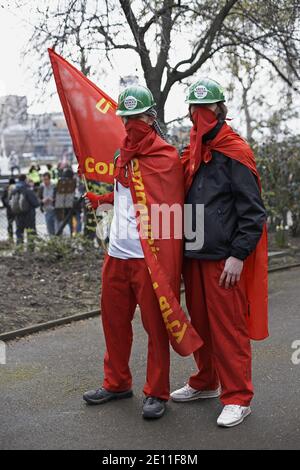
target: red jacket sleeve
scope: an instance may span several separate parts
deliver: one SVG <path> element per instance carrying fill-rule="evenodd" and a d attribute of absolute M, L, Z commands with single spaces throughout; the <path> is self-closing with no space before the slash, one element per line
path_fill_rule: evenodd
<path fill-rule="evenodd" d="M 113 204 L 114 200 L 114 193 L 113 191 L 103 195 L 98 195 L 92 192 L 87 192 L 86 195 L 91 203 L 93 208 L 93 209 L 97 209 L 98 206 L 102 204 Z"/>

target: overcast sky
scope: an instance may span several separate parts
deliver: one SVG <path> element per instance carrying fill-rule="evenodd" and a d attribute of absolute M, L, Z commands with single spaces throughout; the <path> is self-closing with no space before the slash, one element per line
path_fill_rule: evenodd
<path fill-rule="evenodd" d="M 38 95 L 35 81 L 27 70 L 30 63 L 30 56 L 25 63 L 22 59 L 22 51 L 26 45 L 37 21 L 34 14 L 35 6 L 45 0 L 28 0 L 26 6 L 21 10 L 13 7 L 13 2 L 9 0 L 0 0 L 0 95 L 11 94 L 26 95 L 30 106 L 29 111 L 35 113 L 42 113 L 62 110 L 58 97 L 53 78 L 50 83 L 49 94 L 52 90 L 54 96 L 41 104 L 34 103 Z M 117 101 L 120 77 L 129 74 L 139 74 L 140 83 L 144 84 L 143 76 L 137 54 L 117 50 L 112 57 L 113 69 L 106 67 L 106 74 L 100 74 L 98 79 L 90 77 L 95 83 Z M 166 105 L 166 121 L 183 116 L 187 111 L 187 107 L 184 102 L 186 87 L 175 84 L 170 93 Z M 262 72 L 259 80 L 254 87 L 252 93 L 254 100 L 256 93 L 261 94 L 262 90 L 266 87 L 266 96 L 269 102 L 266 107 L 257 109 L 257 113 L 269 113 L 278 100 L 279 96 L 276 83 L 271 83 L 266 78 L 266 73 Z M 241 99 L 240 91 L 237 84 L 234 100 L 228 103 L 229 111 L 229 116 L 233 118 L 232 125 L 244 134 L 245 132 L 243 114 L 238 111 L 238 105 Z M 229 75 L 224 71 L 221 78 L 212 66 L 209 72 L 206 64 L 201 70 L 201 75 L 207 75 L 221 82 L 225 88 Z M 181 37 L 175 39 L 173 46 L 176 56 L 186 54 L 187 38 Z M 91 62 L 95 69 L 100 69 L 103 64 L 99 63 L 99 56 L 92 56 Z M 33 58 L 32 64 L 32 70 L 36 65 Z M 199 73 L 190 79 L 197 79 Z M 295 126 L 293 122 L 293 130 L 295 133 Z M 45 54 L 48 54 L 45 47 Z"/>
<path fill-rule="evenodd" d="M 0 0 L 0 6 L 5 5 L 5 8 L 0 8 L 0 82 L 0 96 L 8 94 L 25 95 L 28 97 L 28 103 L 31 104 L 36 98 L 35 82 L 28 70 L 29 60 L 25 63 L 22 58 L 22 54 L 32 32 L 33 31 L 34 19 L 29 13 L 28 9 L 20 10 L 11 8 L 9 1 Z M 29 111 L 35 113 L 50 111 L 60 111 L 61 109 L 58 97 L 56 96 L 41 105 L 34 105 L 30 107 Z"/>
<path fill-rule="evenodd" d="M 35 6 L 39 4 L 41 0 L 28 0 L 23 9 L 16 9 L 11 0 L 0 0 L 0 96 L 8 94 L 27 95 L 30 113 L 39 113 L 57 111 L 61 111 L 61 106 L 57 94 L 40 104 L 35 103 L 38 94 L 35 82 L 28 70 L 31 58 L 27 58 L 26 64 L 22 58 L 22 53 L 37 23 L 37 18 L 34 14 Z M 120 89 L 119 84 L 121 75 L 137 74 L 141 84 L 145 84 L 138 55 L 134 53 L 121 50 L 111 54 L 111 63 L 113 68 L 106 66 L 106 74 L 101 75 L 100 79 L 89 77 L 116 101 Z M 186 90 L 185 86 L 175 84 L 172 88 L 166 104 L 166 121 L 181 117 L 187 113 L 187 107 L 184 102 Z M 186 53 L 187 42 L 184 42 L 184 37 L 173 39 L 178 43 L 172 45 L 178 56 Z M 100 57 L 96 56 L 91 58 L 91 64 L 97 69 Z M 56 91 L 53 78 L 49 87 L 49 94 Z M 210 77 L 219 80 L 218 74 L 211 72 Z M 32 69 L 37 65 L 32 61 Z M 103 67 L 100 63 L 99 67 L 102 71 Z M 48 54 L 46 48 L 44 54 Z"/>
<path fill-rule="evenodd" d="M 35 82 L 28 70 L 29 63 L 28 58 L 25 64 L 22 58 L 22 52 L 33 30 L 35 19 L 29 9 L 17 10 L 11 7 L 9 1 L 0 0 L 0 65 L 0 96 L 8 94 L 27 95 L 30 106 L 29 111 L 35 113 L 54 111 L 60 111 L 61 107 L 57 95 L 47 101 L 43 104 L 32 104 L 36 97 L 36 91 Z M 112 58 L 113 70 L 107 69 L 107 75 L 101 77 L 101 82 L 96 81 L 97 85 L 109 94 L 116 101 L 119 90 L 119 80 L 121 76 L 137 72 L 139 68 L 139 58 L 133 54 L 126 54 L 125 58 L 123 51 L 115 54 L 115 57 Z M 184 103 L 185 94 L 183 88 L 175 86 L 171 93 L 167 108 L 167 119 L 173 119 L 186 113 L 186 106 Z M 54 91 L 55 87 L 53 79 L 48 91 Z M 34 5 L 37 0 L 32 0 L 29 4 Z M 140 79 L 143 84 L 143 78 L 141 74 Z M 5 4 L 5 8 L 1 7 Z"/>
<path fill-rule="evenodd" d="M 28 33 L 18 18 L 9 13 L 7 9 L 0 8 L 0 65 L 0 94 L 23 94 L 24 80 L 23 81 L 24 72 L 24 68 L 20 63 L 20 52 L 25 39 L 28 38 Z M 1 6 L 6 2 L 0 1 Z"/>

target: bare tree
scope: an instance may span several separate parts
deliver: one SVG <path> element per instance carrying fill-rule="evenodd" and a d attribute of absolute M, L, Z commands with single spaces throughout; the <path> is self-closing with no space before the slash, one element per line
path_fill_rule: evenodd
<path fill-rule="evenodd" d="M 225 60 L 227 72 L 230 76 L 230 83 L 227 87 L 227 94 L 229 101 L 235 100 L 237 109 L 244 115 L 247 140 L 252 144 L 258 136 L 274 135 L 279 141 L 284 136 L 291 133 L 293 123 L 299 116 L 298 110 L 299 102 L 294 100 L 294 94 L 291 87 L 288 82 L 279 80 L 274 69 L 265 70 L 261 57 L 252 51 L 249 53 L 242 51 L 229 50 L 226 54 Z M 290 77 L 288 64 L 286 64 L 286 70 L 282 69 L 286 76 Z"/>
<path fill-rule="evenodd" d="M 228 51 L 253 51 L 261 61 L 267 63 L 275 70 L 277 75 L 291 87 L 295 88 L 295 81 L 299 79 L 299 0 L 254 0 L 250 2 L 246 0 L 135 0 L 58 0 L 50 2 L 42 2 L 36 12 L 40 19 L 34 31 L 27 49 L 28 54 L 35 53 L 39 59 L 38 78 L 40 82 L 47 81 L 51 73 L 45 51 L 47 46 L 52 45 L 60 52 L 78 63 L 83 73 L 89 75 L 91 71 L 90 57 L 92 52 L 99 54 L 99 63 L 105 58 L 111 60 L 112 51 L 119 50 L 138 54 L 146 83 L 153 93 L 158 106 L 159 121 L 165 122 L 164 109 L 170 90 L 175 83 L 181 82 L 200 70 L 202 66 L 216 56 L 222 66 L 222 54 Z M 186 48 L 183 58 L 177 56 L 182 53 L 182 47 L 178 48 L 179 37 Z M 289 74 L 285 73 L 287 63 L 289 67 Z"/>
<path fill-rule="evenodd" d="M 261 72 L 261 60 L 257 54 L 250 54 L 242 53 L 238 54 L 236 50 L 228 50 L 224 63 L 226 63 L 226 67 L 231 77 L 230 83 L 227 90 L 232 99 L 238 92 L 240 100 L 238 108 L 240 111 L 244 113 L 247 140 L 251 143 L 253 140 L 253 133 L 255 130 L 257 123 L 257 110 L 264 102 L 262 94 L 253 96 L 253 88 Z"/>

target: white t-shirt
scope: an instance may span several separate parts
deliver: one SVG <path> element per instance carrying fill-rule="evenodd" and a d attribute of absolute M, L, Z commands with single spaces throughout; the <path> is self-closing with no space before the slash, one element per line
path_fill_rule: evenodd
<path fill-rule="evenodd" d="M 138 258 L 144 258 L 144 256 L 139 237 L 133 203 L 130 188 L 126 188 L 118 182 L 117 185 L 115 180 L 114 189 L 114 212 L 110 232 L 110 238 L 108 252 L 109 256 L 121 259 Z"/>

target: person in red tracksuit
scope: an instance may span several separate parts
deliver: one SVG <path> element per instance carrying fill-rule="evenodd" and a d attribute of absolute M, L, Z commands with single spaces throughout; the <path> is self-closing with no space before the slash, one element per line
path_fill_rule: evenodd
<path fill-rule="evenodd" d="M 186 203 L 192 207 L 192 228 L 195 233 L 199 228 L 195 220 L 196 206 L 202 204 L 204 209 L 204 230 L 203 245 L 195 248 L 192 240 L 186 240 L 184 256 L 184 279 L 186 291 L 186 301 L 192 324 L 203 340 L 205 344 L 194 353 L 198 371 L 190 377 L 185 386 L 170 394 L 174 402 L 185 402 L 198 399 L 220 397 L 224 408 L 217 421 L 218 425 L 228 427 L 241 423 L 251 412 L 250 403 L 253 397 L 253 386 L 251 376 L 251 349 L 247 321 L 249 310 L 247 295 L 247 281 L 245 270 L 247 260 L 256 249 L 262 236 L 266 219 L 266 212 L 261 198 L 259 178 L 256 169 L 254 157 L 247 143 L 228 126 L 225 121 L 227 109 L 224 104 L 225 100 L 222 89 L 218 83 L 209 79 L 202 79 L 190 87 L 187 101 L 193 126 L 191 133 L 191 143 L 183 160 L 187 185 Z"/>
<path fill-rule="evenodd" d="M 99 204 L 114 201 L 114 213 L 110 233 L 108 252 L 105 258 L 102 276 L 101 315 L 106 345 L 106 352 L 104 360 L 104 378 L 102 387 L 84 393 L 83 398 L 88 404 L 102 404 L 112 400 L 127 398 L 132 396 L 132 377 L 129 364 L 133 336 L 132 323 L 137 304 L 140 308 L 143 325 L 148 335 L 148 350 L 147 377 L 144 389 L 143 418 L 160 418 L 165 412 L 170 393 L 169 374 L 170 363 L 169 340 L 167 332 L 145 259 L 137 228 L 137 222 L 133 207 L 133 201 L 128 182 L 128 167 L 120 159 L 121 169 L 115 181 L 114 193 L 107 196 L 97 196 L 92 193 L 87 193 L 88 205 L 97 208 Z M 138 150 L 141 142 L 148 150 L 155 142 L 157 148 L 161 148 L 162 156 L 169 159 L 162 152 L 169 152 L 171 165 L 175 165 L 180 179 L 173 184 L 183 186 L 183 173 L 178 154 L 174 148 L 166 143 L 156 121 L 156 114 L 152 93 L 146 88 L 139 86 L 127 87 L 120 95 L 117 113 L 121 116 L 127 131 L 127 139 L 131 154 L 140 156 Z M 128 132 L 132 135 L 136 135 L 131 142 Z M 122 159 L 122 147 L 121 154 L 117 158 Z M 151 171 L 154 179 L 156 174 Z M 160 192 L 161 185 L 157 184 Z M 114 165 L 118 167 L 118 160 Z"/>

